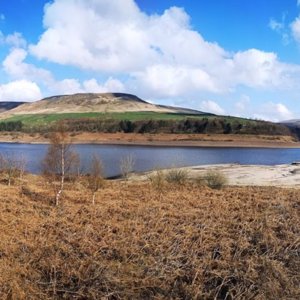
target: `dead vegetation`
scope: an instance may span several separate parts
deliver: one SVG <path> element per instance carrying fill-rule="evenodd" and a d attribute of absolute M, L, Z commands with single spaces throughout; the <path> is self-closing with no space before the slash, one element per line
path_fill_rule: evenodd
<path fill-rule="evenodd" d="M 228 184 L 228 180 L 226 176 L 221 172 L 216 170 L 208 170 L 204 176 L 201 176 L 195 180 L 201 185 L 206 185 L 211 188 L 214 189 L 221 189 Z"/>
<path fill-rule="evenodd" d="M 164 182 L 163 194 L 158 198 L 155 186 L 149 182 L 108 181 L 99 192 L 95 205 L 91 205 L 91 192 L 80 181 L 66 182 L 59 206 L 52 205 L 53 194 L 41 177 L 25 175 L 22 199 L 18 186 L 0 185 L 0 299 L 194 299 L 299 299 L 300 270 L 300 230 L 299 226 L 300 190 L 272 188 L 239 187 L 227 187 L 221 190 L 215 190 L 189 182 L 178 189 L 171 183 Z M 159 179 L 156 186 L 162 186 Z"/>

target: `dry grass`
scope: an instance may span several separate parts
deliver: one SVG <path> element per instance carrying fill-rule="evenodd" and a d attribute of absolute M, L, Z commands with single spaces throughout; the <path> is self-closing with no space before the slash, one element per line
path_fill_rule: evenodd
<path fill-rule="evenodd" d="M 185 169 L 178 169 L 174 168 L 176 169 L 171 169 L 166 171 L 165 177 L 167 182 L 172 184 L 181 186 L 185 184 L 188 180 L 188 175 L 189 177 L 188 171 Z"/>
<path fill-rule="evenodd" d="M 0 185 L 0 299 L 217 299 L 299 299 L 300 269 L 300 230 L 299 226 L 300 190 L 287 189 L 244 187 L 228 187 L 222 190 L 214 190 L 188 183 L 182 189 L 175 189 L 169 184 L 165 189 L 163 196 L 158 198 L 151 183 L 108 182 L 98 194 L 96 204 L 91 206 L 89 194 L 81 183 L 67 183 L 64 199 L 58 208 L 50 204 L 51 196 L 40 177 L 27 176 L 26 193 L 21 197 L 19 188 Z"/>
<path fill-rule="evenodd" d="M 222 172 L 214 170 L 208 170 L 205 175 L 196 179 L 197 183 L 201 185 L 205 184 L 209 187 L 213 189 L 221 189 L 226 185 L 228 184 L 228 180 L 227 178 Z"/>

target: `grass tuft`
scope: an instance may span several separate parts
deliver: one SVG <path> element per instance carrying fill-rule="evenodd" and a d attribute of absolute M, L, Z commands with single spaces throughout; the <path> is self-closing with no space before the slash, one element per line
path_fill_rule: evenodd
<path fill-rule="evenodd" d="M 207 171 L 205 175 L 198 178 L 197 181 L 200 185 L 206 184 L 204 185 L 206 185 L 212 189 L 221 189 L 226 185 L 228 184 L 228 180 L 226 176 L 222 173 L 220 171 L 210 170 L 208 171 Z"/>
<path fill-rule="evenodd" d="M 167 171 L 165 177 L 166 175 L 166 181 L 169 183 L 180 185 L 184 185 L 188 180 L 188 171 L 184 169 L 172 169 Z"/>

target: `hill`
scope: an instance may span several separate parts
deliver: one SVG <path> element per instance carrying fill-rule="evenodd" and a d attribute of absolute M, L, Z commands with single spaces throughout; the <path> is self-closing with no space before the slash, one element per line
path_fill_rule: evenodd
<path fill-rule="evenodd" d="M 229 116 L 219 116 L 195 110 L 185 108 L 152 104 L 134 95 L 122 93 L 85 93 L 81 94 L 55 96 L 46 98 L 35 102 L 22 104 L 12 109 L 0 113 L 0 131 L 12 131 L 35 132 L 46 133 L 52 130 L 57 121 L 64 120 L 69 132 L 98 132 L 115 133 L 122 132 L 126 133 L 181 134 L 231 134 L 263 136 L 272 136 L 272 140 L 277 136 L 287 136 L 291 137 L 291 131 L 287 126 L 273 123 Z"/>
<path fill-rule="evenodd" d="M 194 110 L 169 106 L 157 105 L 149 103 L 134 95 L 122 93 L 79 93 L 81 94 L 55 96 L 46 98 L 32 103 L 25 103 L 11 110 L 1 117 L 6 117 L 14 115 L 33 114 L 51 114 L 74 113 L 103 113 L 126 112 L 148 112 L 171 113 L 198 114 L 202 114 L 202 112 Z"/>
<path fill-rule="evenodd" d="M 294 119 L 292 120 L 282 121 L 280 124 L 289 128 L 292 133 L 297 136 L 300 141 L 300 119 Z"/>
<path fill-rule="evenodd" d="M 11 110 L 25 103 L 23 102 L 0 102 L 0 113 Z"/>

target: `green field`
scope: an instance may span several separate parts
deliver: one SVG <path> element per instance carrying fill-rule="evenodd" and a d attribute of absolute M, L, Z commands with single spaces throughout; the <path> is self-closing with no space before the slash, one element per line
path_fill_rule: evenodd
<path fill-rule="evenodd" d="M 212 117 L 212 115 L 192 115 L 169 113 L 143 112 L 107 113 L 73 113 L 51 114 L 35 114 L 17 115 L 4 120 L 5 122 L 10 121 L 21 121 L 26 126 L 33 126 L 48 125 L 51 123 L 62 120 L 73 119 L 82 119 L 86 118 L 90 119 L 115 120 L 128 120 L 132 121 L 147 120 L 180 120 L 190 118 L 197 118 L 201 119 L 205 117 Z"/>
<path fill-rule="evenodd" d="M 196 114 L 184 114 L 168 113 L 146 112 L 130 112 L 102 113 L 92 112 L 90 113 L 73 113 L 51 114 L 35 114 L 17 115 L 4 120 L 5 122 L 10 121 L 22 121 L 25 127 L 46 126 L 50 124 L 61 120 L 76 119 L 85 119 L 83 118 L 91 119 L 114 120 L 128 120 L 132 121 L 149 120 L 184 120 L 190 118 L 196 119 L 211 118 L 221 118 L 218 116 L 207 114 L 198 115 Z M 229 117 L 221 117 L 225 121 L 234 121 L 236 120 L 241 123 L 248 122 L 250 120 L 241 118 Z"/>
<path fill-rule="evenodd" d="M 130 112 L 102 113 L 93 112 L 89 113 L 73 113 L 51 114 L 29 114 L 17 115 L 0 121 L 0 131 L 47 132 L 54 128 L 56 122 L 62 120 L 66 120 L 66 125 L 70 131 L 105 132 L 123 132 L 127 133 L 131 132 L 144 133 L 220 133 L 226 134 L 230 133 L 235 134 L 287 135 L 292 133 L 285 127 L 278 124 L 261 121 L 228 116 L 218 116 L 210 114 L 191 114 L 169 113 L 145 112 Z"/>

